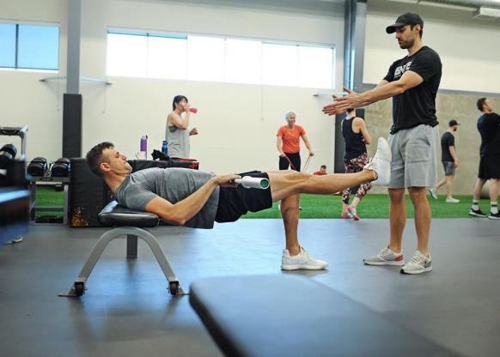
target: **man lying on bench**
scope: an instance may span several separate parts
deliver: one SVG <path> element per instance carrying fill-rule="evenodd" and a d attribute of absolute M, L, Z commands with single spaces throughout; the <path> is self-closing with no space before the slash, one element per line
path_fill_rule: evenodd
<path fill-rule="evenodd" d="M 390 147 L 385 139 L 379 138 L 376 154 L 370 163 L 366 165 L 363 171 L 352 174 L 334 174 L 315 176 L 306 173 L 293 171 L 272 171 L 266 172 L 254 171 L 246 173 L 219 175 L 201 171 L 181 168 L 150 168 L 131 173 L 132 169 L 125 155 L 116 150 L 111 142 L 102 142 L 91 149 L 87 154 L 86 159 L 92 171 L 103 179 L 114 194 L 114 198 L 118 203 L 131 209 L 150 212 L 155 214 L 168 223 L 195 228 L 213 228 L 214 222 L 234 222 L 249 211 L 254 212 L 270 208 L 273 202 L 281 201 L 281 212 L 285 233 L 285 248 L 283 252 L 281 268 L 285 270 L 321 270 L 327 268 L 328 263 L 314 258 L 301 247 L 298 240 L 299 200 L 299 193 L 331 195 L 344 189 L 373 181 L 372 184 L 385 185 L 389 184 L 391 154 Z M 248 176 L 268 179 L 270 184 L 266 189 L 247 189 L 236 183 L 243 176 Z"/>

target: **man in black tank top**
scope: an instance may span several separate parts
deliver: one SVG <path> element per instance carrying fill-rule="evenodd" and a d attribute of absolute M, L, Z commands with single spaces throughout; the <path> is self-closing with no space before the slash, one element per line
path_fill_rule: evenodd
<path fill-rule="evenodd" d="M 390 233 L 389 244 L 375 256 L 362 260 L 366 265 L 393 265 L 402 266 L 401 273 L 412 274 L 421 274 L 432 270 L 432 260 L 428 248 L 431 220 L 431 211 L 427 196 L 427 187 L 433 187 L 437 182 L 437 161 L 436 154 L 439 143 L 439 132 L 435 101 L 442 74 L 442 64 L 437 52 L 423 44 L 422 40 L 424 21 L 417 13 L 405 13 L 398 17 L 395 23 L 385 28 L 388 34 L 394 34 L 400 48 L 409 51 L 406 56 L 394 62 L 381 82 L 373 89 L 358 94 L 344 87 L 347 95 L 343 97 L 333 96 L 334 102 L 323 107 L 323 113 L 330 115 L 340 114 L 349 108 L 365 106 L 387 98 L 392 98 L 393 110 L 393 124 L 390 131 L 389 142 L 392 148 L 391 179 L 389 186 L 390 210 Z M 409 262 L 405 264 L 403 259 L 402 240 L 406 222 L 405 190 L 408 190 L 415 211 L 415 226 L 417 234 L 417 249 Z"/>
<path fill-rule="evenodd" d="M 344 161 L 345 173 L 353 173 L 361 171 L 368 162 L 366 144 L 370 144 L 371 138 L 364 121 L 363 118 L 356 116 L 356 110 L 353 108 L 348 108 L 346 117 L 341 124 L 341 128 L 345 143 Z M 351 187 L 342 191 L 342 209 L 341 218 L 351 218 L 355 220 L 360 220 L 357 210 L 358 204 L 371 188 L 371 183 L 364 183 L 357 188 L 355 197 L 349 205 L 351 191 Z"/>

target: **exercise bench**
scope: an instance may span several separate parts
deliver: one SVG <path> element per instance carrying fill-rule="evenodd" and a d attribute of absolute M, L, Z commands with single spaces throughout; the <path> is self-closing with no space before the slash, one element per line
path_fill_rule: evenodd
<path fill-rule="evenodd" d="M 183 290 L 163 250 L 156 239 L 146 228 L 157 227 L 160 221 L 158 216 L 149 212 L 135 211 L 119 205 L 116 201 L 112 201 L 104 207 L 98 215 L 98 219 L 102 225 L 114 228 L 104 233 L 93 248 L 88 259 L 79 274 L 73 285 L 68 292 L 59 294 L 59 296 L 70 297 L 78 297 L 84 295 L 86 288 L 86 282 L 97 262 L 104 250 L 111 241 L 117 238 L 127 236 L 127 258 L 137 259 L 138 238 L 140 238 L 148 244 L 152 251 L 169 283 L 168 288 L 169 292 L 173 296 L 186 294 Z"/>

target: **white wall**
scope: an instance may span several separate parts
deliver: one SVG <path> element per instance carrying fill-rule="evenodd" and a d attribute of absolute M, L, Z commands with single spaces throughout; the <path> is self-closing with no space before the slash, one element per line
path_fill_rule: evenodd
<path fill-rule="evenodd" d="M 320 110 L 329 97 L 313 97 L 317 89 L 308 89 L 186 81 L 122 78 L 107 78 L 113 84 L 109 86 L 93 82 L 81 81 L 80 90 L 83 96 L 83 154 L 99 141 L 108 140 L 114 142 L 121 151 L 132 157 L 138 150 L 140 135 L 149 134 L 149 147 L 159 149 L 164 135 L 166 116 L 171 109 L 171 100 L 175 94 L 185 94 L 200 112 L 192 117 L 193 125 L 199 129 L 200 135 L 192 138 L 192 156 L 200 161 L 202 169 L 218 172 L 229 172 L 251 169 L 277 169 L 276 131 L 284 122 L 283 114 L 288 110 L 297 111 L 298 123 L 305 127 L 316 152 L 309 172 L 324 164 L 333 168 L 334 127 L 332 118 L 325 117 Z M 169 32 L 210 34 L 337 45 L 337 87 L 342 85 L 343 33 L 343 10 L 337 16 L 268 9 L 261 6 L 257 8 L 197 5 L 165 1 L 84 0 L 82 6 L 81 75 L 106 79 L 106 32 L 109 27 Z M 54 160 L 62 155 L 62 94 L 65 90 L 66 81 L 37 82 L 44 75 L 18 72 L 0 72 L 0 80 L 6 80 L 13 91 L 9 100 L 9 114 L 9 120 L 1 125 L 30 125 L 28 157 L 41 156 Z M 45 21 L 65 22 L 67 10 L 66 1 L 41 2 L 34 0 L 23 0 L 15 4 L 2 4 L 0 18 L 10 18 L 14 10 L 4 13 L 3 9 L 16 7 L 20 11 L 16 19 L 33 20 L 28 9 L 35 13 L 44 8 Z M 66 27 L 64 25 L 62 41 L 65 41 Z M 64 63 L 66 48 L 61 52 Z M 31 98 L 28 106 L 25 100 L 27 96 Z"/>
<path fill-rule="evenodd" d="M 473 18 L 472 14 L 473 10 L 468 11 L 409 4 L 378 0 L 369 0 L 366 31 L 366 41 L 363 78 L 364 83 L 373 84 L 380 82 L 387 72 L 389 65 L 397 59 L 405 56 L 407 52 L 400 49 L 395 38 L 395 34 L 387 35 L 384 28 L 395 22 L 398 15 L 408 11 L 420 13 L 424 21 L 424 29 L 423 40 L 425 44 L 434 49 L 440 54 L 443 65 L 443 75 L 440 88 L 453 90 L 492 93 L 500 93 L 500 69 L 499 65 L 500 57 L 500 19 L 490 20 Z"/>

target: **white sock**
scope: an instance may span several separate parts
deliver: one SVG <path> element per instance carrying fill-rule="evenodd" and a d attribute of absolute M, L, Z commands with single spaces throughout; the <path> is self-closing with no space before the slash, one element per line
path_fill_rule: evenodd
<path fill-rule="evenodd" d="M 478 209 L 479 211 L 479 201 L 473 200 L 472 203 L 472 209 L 477 211 Z"/>
<path fill-rule="evenodd" d="M 491 202 L 490 206 L 491 208 L 490 207 L 490 212 L 493 214 L 497 214 L 498 212 L 497 202 Z"/>

